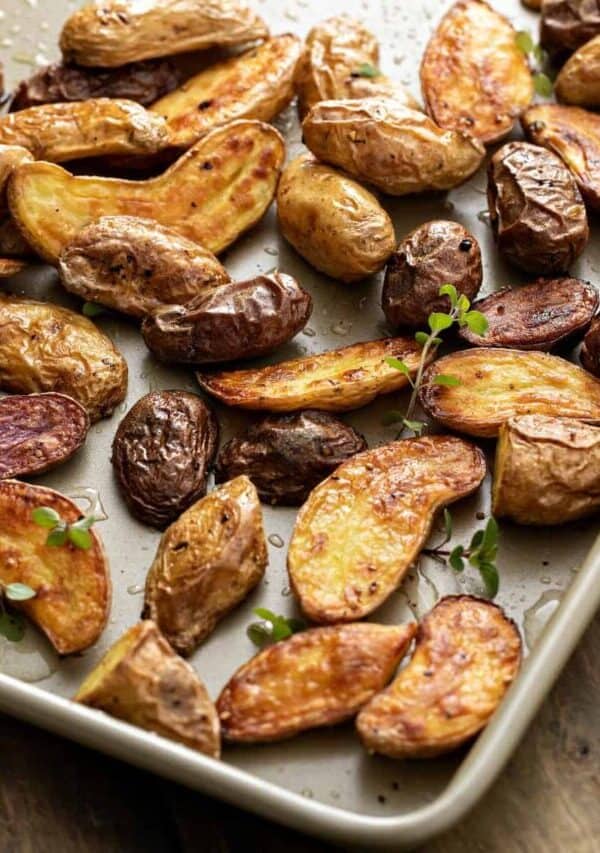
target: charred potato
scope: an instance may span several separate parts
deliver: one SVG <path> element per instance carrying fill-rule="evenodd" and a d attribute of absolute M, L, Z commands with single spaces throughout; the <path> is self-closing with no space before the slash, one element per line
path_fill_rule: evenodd
<path fill-rule="evenodd" d="M 517 628 L 498 606 L 487 601 L 468 596 L 450 596 L 441 600 L 419 625 L 414 654 L 388 689 L 374 697 L 361 711 L 355 724 L 364 746 L 370 751 L 394 758 L 425 758 L 442 754 L 458 747 L 473 737 L 486 726 L 518 672 L 522 656 L 521 641 Z"/>
<path fill-rule="evenodd" d="M 393 223 L 374 195 L 347 176 L 319 162 L 310 154 L 304 154 L 294 160 L 284 169 L 277 192 L 277 210 L 279 227 L 286 240 L 315 268 L 336 279 L 346 282 L 352 282 L 365 278 L 381 269 L 396 246 Z"/>
<path fill-rule="evenodd" d="M 79 703 L 98 709 L 141 728 L 148 730 L 215 758 L 220 757 L 220 736 L 218 715 L 205 687 L 193 668 L 174 653 L 154 623 L 146 620 L 133 626 L 113 645 L 81 685 L 74 699 Z"/>
<path fill-rule="evenodd" d="M 69 542 L 59 547 L 47 545 L 46 541 L 49 531 L 34 522 L 31 512 L 40 507 L 47 507 L 56 511 L 68 525 L 82 518 L 82 514 L 75 503 L 52 489 L 11 480 L 3 480 L 0 484 L 0 581 L 3 586 L 13 583 L 24 583 L 37 593 L 32 599 L 13 604 L 43 631 L 59 654 L 64 655 L 82 651 L 95 643 L 104 629 L 110 609 L 111 587 L 108 564 L 100 538 L 92 527 L 89 532 L 92 538 L 91 548 L 83 551 Z"/>
<path fill-rule="evenodd" d="M 483 454 L 477 447 L 458 438 L 438 435 L 399 441 L 356 455 L 343 464 L 326 480 L 315 488 L 298 514 L 288 553 L 288 568 L 291 586 L 307 618 L 318 623 L 350 622 L 368 616 L 394 592 L 426 543 L 437 511 L 475 491 L 485 476 L 486 466 Z"/>
<path fill-rule="evenodd" d="M 224 740 L 249 743 L 277 741 L 316 727 L 335 725 L 353 717 L 363 705 L 387 683 L 407 650 L 416 631 L 415 624 L 388 626 L 364 623 L 309 629 L 263 650 L 236 671 L 216 700 Z"/>
<path fill-rule="evenodd" d="M 460 294 L 464 294 L 472 301 L 481 287 L 483 275 L 481 252 L 477 240 L 459 223 L 449 221 L 437 220 L 425 223 L 410 233 L 399 245 L 388 261 L 382 295 L 382 308 L 391 327 L 421 328 L 425 325 L 430 314 L 435 311 L 448 311 L 450 306 L 448 297 L 440 297 L 439 292 L 443 284 L 452 283 Z"/>
<path fill-rule="evenodd" d="M 541 19 L 540 38 L 541 44 L 555 59 L 562 59 L 600 33 L 600 7 L 596 0 L 543 0 L 541 8 Z"/>
<path fill-rule="evenodd" d="M 156 220 L 159 224 L 170 227 L 214 253 L 219 254 L 261 218 L 272 201 L 284 156 L 284 143 L 279 133 L 268 125 L 252 121 L 239 121 L 209 133 L 160 177 L 144 181 L 130 181 L 96 177 L 75 176 L 56 165 L 41 162 L 22 165 L 14 174 L 9 186 L 9 201 L 11 213 L 26 238 L 41 256 L 55 264 L 61 252 L 83 227 L 105 215 L 133 215 Z"/>
<path fill-rule="evenodd" d="M 464 132 L 485 143 L 493 143 L 507 135 L 513 127 L 515 120 L 530 103 L 534 93 L 533 80 L 527 59 L 517 45 L 515 29 L 507 19 L 482 0 L 457 0 L 444 17 L 427 45 L 421 67 L 421 84 L 427 111 L 440 127 Z"/>
<path fill-rule="evenodd" d="M 548 276 L 566 272 L 586 247 L 589 237 L 589 228 L 584 204 L 574 179 L 564 164 L 557 156 L 541 147 L 522 142 L 510 142 L 492 156 L 488 174 L 488 202 L 492 226 L 499 250 L 514 265 L 528 272 Z"/>
<path fill-rule="evenodd" d="M 431 416 L 448 428 L 474 436 L 487 438 L 497 436 L 501 425 L 512 417 L 527 414 L 558 416 L 600 423 L 600 382 L 578 367 L 564 359 L 549 354 L 508 349 L 477 348 L 453 353 L 438 360 L 427 370 L 420 391 L 420 402 Z M 452 387 L 436 384 L 437 374 L 451 375 L 459 378 L 460 384 Z"/>
<path fill-rule="evenodd" d="M 206 493 L 207 476 L 216 451 L 218 436 L 218 424 L 214 415 L 197 395 L 182 391 L 158 391 L 146 395 L 137 402 L 120 423 L 113 442 L 112 463 L 121 492 L 132 514 L 141 521 L 162 529 L 179 517 L 183 512 Z"/>
<path fill-rule="evenodd" d="M 0 388 L 14 393 L 59 392 L 72 397 L 86 409 L 92 421 L 109 416 L 117 405 L 124 399 L 127 387 L 127 364 L 110 339 L 87 318 L 57 305 L 0 293 Z"/>
<path fill-rule="evenodd" d="M 231 281 L 229 275 L 213 254 L 170 228 L 163 227 L 155 221 L 127 216 L 106 216 L 84 227 L 65 248 L 60 255 L 58 266 L 62 284 L 69 291 L 87 301 L 98 303 L 125 314 L 141 319 L 155 310 L 166 305 L 185 305 L 200 294 Z"/>
<path fill-rule="evenodd" d="M 592 323 L 589 330 L 585 336 L 580 354 L 581 363 L 585 369 L 596 376 L 600 377 L 600 318 L 596 318 Z"/>
<path fill-rule="evenodd" d="M 184 655 L 190 654 L 214 629 L 217 623 L 244 599 L 263 577 L 268 560 L 261 508 L 256 490 L 247 477 L 239 477 L 217 489 L 191 507 L 164 532 L 146 582 L 144 615 L 154 620 L 175 650 Z"/>
<path fill-rule="evenodd" d="M 566 104 L 584 107 L 596 108 L 600 107 L 600 34 L 583 45 L 573 54 L 562 68 L 555 81 L 555 93 L 558 100 Z"/>
<path fill-rule="evenodd" d="M 21 272 L 27 268 L 28 264 L 26 261 L 14 258 L 0 258 L 0 279 L 5 278 L 9 278 Z"/>

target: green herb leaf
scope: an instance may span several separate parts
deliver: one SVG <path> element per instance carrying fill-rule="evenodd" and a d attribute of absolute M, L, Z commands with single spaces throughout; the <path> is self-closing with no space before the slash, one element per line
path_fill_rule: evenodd
<path fill-rule="evenodd" d="M 486 525 L 481 545 L 481 549 L 487 553 L 492 551 L 496 553 L 499 533 L 498 525 L 494 517 L 490 517 Z"/>
<path fill-rule="evenodd" d="M 44 528 L 52 529 L 61 523 L 61 517 L 57 511 L 50 507 L 42 506 L 33 510 L 32 514 L 32 518 L 35 524 Z"/>
<path fill-rule="evenodd" d="M 25 632 L 25 621 L 20 614 L 14 613 L 2 612 L 0 615 L 0 634 L 12 642 L 18 642 L 23 639 Z"/>
<path fill-rule="evenodd" d="M 426 423 L 419 421 L 409 420 L 405 418 L 402 420 L 404 427 L 414 432 L 415 434 L 420 436 L 426 426 Z"/>
<path fill-rule="evenodd" d="M 377 78 L 375 77 L 381 76 L 381 71 L 375 66 L 369 63 L 362 63 L 358 68 L 351 72 L 351 76 L 356 77 Z"/>
<path fill-rule="evenodd" d="M 255 645 L 265 645 L 272 642 L 278 642 L 307 627 L 302 620 L 280 616 L 265 608 L 256 608 L 253 612 L 262 619 L 266 621 L 262 623 L 253 623 L 247 630 L 247 634 Z"/>
<path fill-rule="evenodd" d="M 56 526 L 48 535 L 46 541 L 46 545 L 52 547 L 59 547 L 65 544 L 68 539 L 68 532 L 66 526 Z"/>
<path fill-rule="evenodd" d="M 446 507 L 443 512 L 444 524 L 445 538 L 446 542 L 450 540 L 452 536 L 453 530 L 453 520 L 450 512 Z"/>
<path fill-rule="evenodd" d="M 471 305 L 469 298 L 465 294 L 461 294 L 458 300 L 457 304 L 457 308 L 462 316 L 463 315 L 468 312 Z"/>
<path fill-rule="evenodd" d="M 537 63 L 540 67 L 544 67 L 548 61 L 548 53 L 544 50 L 540 44 L 536 44 L 533 49 L 533 55 Z"/>
<path fill-rule="evenodd" d="M 404 418 L 404 414 L 397 410 L 391 410 L 383 415 L 381 421 L 382 425 L 387 426 L 403 422 Z"/>
<path fill-rule="evenodd" d="M 453 325 L 454 321 L 450 315 L 439 312 L 434 312 L 429 315 L 428 322 L 429 326 L 433 334 L 436 334 L 449 328 Z"/>
<path fill-rule="evenodd" d="M 457 572 L 463 572 L 465 565 L 462 556 L 464 553 L 464 549 L 462 545 L 459 545 L 451 551 L 448 560 L 451 567 Z"/>
<path fill-rule="evenodd" d="M 83 530 L 87 530 L 92 527 L 96 520 L 93 515 L 86 515 L 70 525 L 71 529 Z"/>
<path fill-rule="evenodd" d="M 452 284 L 448 283 L 441 286 L 439 292 L 439 296 L 448 296 L 450 300 L 451 306 L 452 308 L 456 308 L 458 297 L 457 288 Z"/>
<path fill-rule="evenodd" d="M 67 533 L 68 539 L 74 546 L 82 550 L 88 550 L 92 547 L 93 541 L 91 535 L 87 529 L 78 528 L 74 525 L 71 525 L 68 529 Z"/>
<path fill-rule="evenodd" d="M 520 31 L 516 33 L 515 42 L 520 51 L 526 55 L 531 53 L 535 50 L 535 45 L 531 35 L 528 31 Z"/>
<path fill-rule="evenodd" d="M 478 311 L 474 310 L 465 314 L 464 319 L 465 324 L 467 325 L 470 331 L 479 336 L 485 336 L 489 327 L 488 321 L 485 315 Z"/>
<path fill-rule="evenodd" d="M 271 636 L 270 632 L 262 622 L 257 622 L 249 625 L 246 632 L 248 637 L 257 648 L 262 648 L 271 642 Z"/>
<path fill-rule="evenodd" d="M 388 365 L 393 368 L 401 372 L 410 378 L 410 371 L 407 365 L 402 361 L 394 357 L 387 357 L 385 360 Z"/>
<path fill-rule="evenodd" d="M 91 302 L 85 302 L 83 305 L 81 310 L 83 315 L 89 318 L 92 318 L 102 314 L 106 313 L 106 309 L 101 305 L 97 303 Z"/>
<path fill-rule="evenodd" d="M 542 97 L 550 97 L 553 92 L 553 84 L 551 79 L 546 73 L 538 72 L 533 77 L 535 92 Z"/>
<path fill-rule="evenodd" d="M 434 377 L 433 382 L 438 385 L 444 386 L 453 387 L 461 385 L 461 380 L 458 376 L 439 374 Z"/>
<path fill-rule="evenodd" d="M 421 346 L 425 346 L 429 340 L 430 336 L 426 333 L 422 331 L 418 331 L 415 335 L 415 339 Z"/>
<path fill-rule="evenodd" d="M 4 593 L 7 599 L 13 601 L 26 601 L 36 596 L 37 592 L 25 584 L 19 583 L 12 583 L 5 586 Z"/>
<path fill-rule="evenodd" d="M 479 567 L 479 571 L 482 578 L 483 579 L 488 597 L 492 599 L 496 597 L 499 589 L 499 575 L 496 565 L 490 562 L 482 562 Z"/>
<path fill-rule="evenodd" d="M 484 534 L 484 530 L 478 530 L 473 536 L 471 540 L 469 550 L 473 551 L 474 550 L 479 549 L 483 541 Z"/>

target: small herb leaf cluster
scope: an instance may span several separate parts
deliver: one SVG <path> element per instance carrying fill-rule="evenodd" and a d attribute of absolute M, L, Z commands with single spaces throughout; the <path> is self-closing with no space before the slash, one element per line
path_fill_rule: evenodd
<path fill-rule="evenodd" d="M 247 636 L 257 647 L 262 648 L 288 638 L 294 634 L 304 630 L 307 626 L 302 620 L 278 615 L 265 608 L 256 608 L 252 612 L 263 621 L 251 623 L 247 630 Z"/>
<path fill-rule="evenodd" d="M 449 564 L 457 573 L 463 572 L 467 563 L 478 570 L 484 584 L 488 597 L 492 599 L 497 595 L 499 588 L 499 574 L 496 564 L 498 550 L 499 530 L 497 522 L 493 517 L 489 518 L 485 527 L 474 534 L 468 546 L 458 545 L 451 549 L 444 548 L 452 540 L 453 528 L 452 516 L 449 511 L 444 509 L 444 538 L 435 548 L 425 549 L 424 553 L 440 562 Z"/>
<path fill-rule="evenodd" d="M 0 585 L 0 635 L 12 642 L 18 642 L 23 639 L 25 632 L 25 620 L 21 614 L 13 610 L 8 610 L 6 606 L 6 602 L 21 602 L 29 600 L 36 596 L 37 592 L 27 585 L 22 583 L 15 582 L 4 585 Z"/>
<path fill-rule="evenodd" d="M 72 523 L 67 523 L 54 508 L 43 506 L 35 509 L 32 513 L 33 521 L 39 526 L 49 530 L 45 545 L 52 547 L 60 547 L 69 543 L 82 550 L 88 550 L 92 547 L 93 541 L 89 530 L 98 519 L 92 514 L 88 514 L 77 521 Z"/>
<path fill-rule="evenodd" d="M 548 72 L 548 55 L 540 45 L 535 43 L 531 35 L 528 31 L 519 31 L 516 35 L 515 40 L 517 46 L 522 53 L 529 58 L 533 66 L 533 77 L 535 92 L 542 97 L 550 97 L 553 92 L 553 83 L 551 75 Z"/>

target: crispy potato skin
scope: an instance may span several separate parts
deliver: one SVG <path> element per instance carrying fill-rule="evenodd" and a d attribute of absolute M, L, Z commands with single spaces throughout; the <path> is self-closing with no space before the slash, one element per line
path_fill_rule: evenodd
<path fill-rule="evenodd" d="M 382 294 L 382 308 L 391 327 L 421 328 L 425 325 L 431 312 L 450 310 L 449 297 L 439 297 L 441 285 L 452 283 L 460 294 L 464 294 L 472 301 L 481 287 L 483 275 L 481 251 L 477 240 L 459 223 L 441 220 L 435 220 L 423 224 L 409 234 L 399 245 L 388 261 Z"/>
<path fill-rule="evenodd" d="M 36 598 L 14 604 L 44 632 L 58 653 L 64 655 L 82 651 L 95 643 L 104 629 L 110 609 L 111 597 L 111 584 L 107 559 L 100 539 L 94 528 L 89 529 L 93 544 L 89 550 L 81 550 L 69 543 L 59 547 L 46 546 L 48 531 L 33 522 L 32 511 L 41 506 L 54 508 L 67 523 L 73 523 L 83 516 L 75 503 L 52 489 L 11 480 L 3 480 L 0 485 L 0 580 L 3 585 L 17 582 L 26 584 L 36 591 Z"/>
<path fill-rule="evenodd" d="M 187 149 L 213 128 L 237 119 L 255 119 L 268 122 L 281 112 L 293 98 L 293 74 L 302 49 L 300 40 L 296 35 L 286 34 L 272 38 L 255 48 L 240 55 L 211 66 L 153 105 L 152 110 L 167 121 L 171 145 Z"/>
<path fill-rule="evenodd" d="M 586 247 L 589 237 L 589 229 L 585 207 L 575 180 L 561 160 L 554 154 L 541 147 L 523 142 L 510 142 L 497 151 L 490 162 L 488 174 L 488 202 L 492 226 L 499 250 L 513 264 L 530 273 L 548 276 L 566 272 Z"/>
<path fill-rule="evenodd" d="M 559 73 L 555 83 L 555 93 L 558 100 L 563 103 L 583 107 L 596 108 L 600 107 L 600 34 L 580 47 L 568 60 Z"/>
<path fill-rule="evenodd" d="M 388 682 L 416 632 L 416 624 L 389 626 L 364 623 L 315 628 L 299 633 L 260 652 L 234 674 L 219 696 L 217 704 L 223 736 L 227 741 L 251 743 L 275 741 L 290 737 L 310 728 L 335 725 L 354 716 L 363 705 Z"/>
<path fill-rule="evenodd" d="M 315 268 L 336 279 L 346 282 L 358 281 L 380 270 L 395 248 L 395 235 L 392 221 L 375 196 L 351 178 L 319 162 L 311 154 L 304 154 L 292 161 L 283 171 L 277 193 L 277 208 L 279 227 L 286 240 Z"/>
<path fill-rule="evenodd" d="M 133 4 L 128 0 L 97 0 L 74 12 L 66 22 L 60 35 L 60 47 L 65 60 L 84 66 L 111 68 L 139 60 L 207 49 L 211 47 L 235 45 L 264 38 L 269 34 L 263 21 L 241 0 L 158 0 L 154 2 Z"/>
<path fill-rule="evenodd" d="M 110 649 L 82 684 L 74 700 L 172 740 L 215 758 L 220 758 L 220 732 L 218 716 L 204 685 L 192 667 L 175 653 L 152 621 L 143 621 L 130 628 Z"/>
<path fill-rule="evenodd" d="M 419 625 L 414 655 L 389 688 L 375 696 L 361 711 L 356 722 L 358 733 L 367 750 L 395 758 L 424 758 L 439 755 L 454 749 L 473 737 L 486 726 L 518 672 L 522 656 L 521 641 L 517 628 L 498 606 L 487 601 L 468 596 L 450 596 L 441 600 Z"/>
<path fill-rule="evenodd" d="M 0 387 L 14 393 L 60 392 L 72 397 L 86 409 L 93 422 L 110 415 L 126 395 L 128 372 L 126 362 L 111 340 L 87 318 L 57 305 L 0 293 Z"/>
<path fill-rule="evenodd" d="M 354 101 L 335 100 L 316 103 L 302 124 L 305 144 L 318 159 L 339 167 L 355 178 L 371 183 L 387 194 L 400 196 L 413 193 L 450 189 L 464 182 L 477 170 L 484 156 L 484 150 L 480 143 L 458 132 L 440 129 L 430 118 L 419 112 L 405 107 L 392 99 L 372 97 Z"/>
<path fill-rule="evenodd" d="M 455 352 L 436 361 L 426 372 L 419 395 L 421 403 L 431 416 L 448 428 L 474 436 L 489 438 L 497 436 L 501 425 L 512 417 L 529 414 L 560 416 L 592 422 L 600 422 L 600 382 L 575 365 L 559 357 L 544 353 L 501 348 L 477 348 Z M 437 385 L 434 380 L 437 373 L 454 375 L 461 380 L 460 386 L 450 387 Z"/>
<path fill-rule="evenodd" d="M 0 145 L 0 257 L 15 257 L 20 258 L 30 256 L 34 252 L 21 235 L 10 215 L 8 207 L 7 191 L 9 181 L 15 169 L 24 163 L 33 161 L 33 158 L 28 150 L 20 146 Z M 4 270 L 4 276 L 14 274 L 14 270 L 18 271 L 14 264 L 3 261 L 0 268 Z"/>
<path fill-rule="evenodd" d="M 557 525 L 595 514 L 600 508 L 600 428 L 574 420 L 536 415 L 512 418 L 501 426 L 496 452 L 493 491 L 493 514 L 526 525 Z"/>
<path fill-rule="evenodd" d="M 568 55 L 600 33 L 600 6 L 596 0 L 543 0 L 541 7 L 541 17 L 540 38 L 541 44 L 554 58 L 561 59 Z"/>
<path fill-rule="evenodd" d="M 600 377 L 600 319 L 596 317 L 593 321 L 584 339 L 580 354 L 580 359 L 582 364 L 585 369 L 596 376 Z"/>
<path fill-rule="evenodd" d="M 549 351 L 564 342 L 582 336 L 590 325 L 599 307 L 598 291 L 589 283 L 573 278 L 562 278 L 553 280 L 543 279 L 520 288 L 505 288 L 475 302 L 472 307 L 485 315 L 488 321 L 488 330 L 484 336 L 478 335 L 466 327 L 460 330 L 460 336 L 470 345 L 484 347 L 506 347 L 516 349 Z"/>
<path fill-rule="evenodd" d="M 440 127 L 464 132 L 485 143 L 497 142 L 509 133 L 519 115 L 532 101 L 534 91 L 532 75 L 526 58 L 516 43 L 516 33 L 511 23 L 482 0 L 458 0 L 444 17 L 428 44 L 421 65 L 421 84 L 427 111 Z"/>
<path fill-rule="evenodd" d="M 172 228 L 216 254 L 220 253 L 261 218 L 273 199 L 285 151 L 284 143 L 279 133 L 268 125 L 253 121 L 240 121 L 212 131 L 159 177 L 144 181 L 75 176 L 56 165 L 45 163 L 24 164 L 14 173 L 9 186 L 9 202 L 12 215 L 26 238 L 42 257 L 55 264 L 61 252 L 83 227 L 105 215 L 126 215 L 154 219 L 160 224 Z"/>
<path fill-rule="evenodd" d="M 204 390 L 227 405 L 258 411 L 289 412 L 307 408 L 336 412 L 348 411 L 365 406 L 381 394 L 391 393 L 408 385 L 407 376 L 387 364 L 386 358 L 392 356 L 404 361 L 412 373 L 417 371 L 422 349 L 410 338 L 395 338 L 359 343 L 343 348 L 258 369 L 217 373 L 196 373 L 197 380 Z"/>
<path fill-rule="evenodd" d="M 27 261 L 14 258 L 0 258 L 0 279 L 5 278 L 9 278 L 21 272 L 26 269 L 28 265 Z"/>
<path fill-rule="evenodd" d="M 216 418 L 199 396 L 183 391 L 158 391 L 146 395 L 137 402 L 120 423 L 113 442 L 112 463 L 121 492 L 132 514 L 141 521 L 162 529 L 179 517 L 181 513 L 205 494 L 208 472 L 217 448 L 219 427 Z"/>
<path fill-rule="evenodd" d="M 219 621 L 245 598 L 264 576 L 268 558 L 260 501 L 255 488 L 247 477 L 241 476 L 218 488 L 192 506 L 164 532 L 146 582 L 144 616 L 154 620 L 175 650 L 187 656 L 212 632 Z"/>
<path fill-rule="evenodd" d="M 87 301 L 91 301 L 140 319 L 153 311 L 166 305 L 185 305 L 200 294 L 230 281 L 229 274 L 212 253 L 170 228 L 163 227 L 154 221 L 135 217 L 115 216 L 101 218 L 84 227 L 65 248 L 60 255 L 58 266 L 62 284 L 69 291 Z"/>
<path fill-rule="evenodd" d="M 248 476 L 257 489 L 261 501 L 275 505 L 301 505 L 307 498 L 311 490 L 348 458 L 368 448 L 365 438 L 340 420 L 324 412 L 308 410 L 291 415 L 269 416 L 248 427 L 245 432 L 231 439 L 220 451 L 215 472 L 216 482 L 224 482 L 242 474 Z"/>
<path fill-rule="evenodd" d="M 479 448 L 458 438 L 437 435 L 395 442 L 357 455 L 341 465 L 329 478 L 315 488 L 298 514 L 288 553 L 288 569 L 291 586 L 307 618 L 318 623 L 351 622 L 371 614 L 394 592 L 426 543 L 437 510 L 476 491 L 486 474 L 485 458 Z"/>

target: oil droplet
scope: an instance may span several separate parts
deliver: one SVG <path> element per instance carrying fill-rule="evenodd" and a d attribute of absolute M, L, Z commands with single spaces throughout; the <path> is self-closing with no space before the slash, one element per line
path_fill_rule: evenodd
<path fill-rule="evenodd" d="M 277 534 L 271 534 L 268 538 L 269 543 L 273 545 L 274 547 L 278 548 L 282 548 L 285 543 L 281 536 Z"/>
<path fill-rule="evenodd" d="M 109 517 L 105 510 L 100 497 L 99 491 L 92 487 L 83 487 L 76 487 L 66 495 L 73 500 L 77 501 L 81 500 L 87 503 L 85 510 L 86 514 L 93 515 L 96 521 L 105 521 Z"/>
<path fill-rule="evenodd" d="M 284 597 L 288 597 L 292 595 L 292 591 L 290 587 L 284 587 L 281 591 L 281 595 Z"/>
<path fill-rule="evenodd" d="M 307 335 L 305 336 L 313 337 L 316 335 L 316 331 L 310 327 L 306 327 L 303 331 L 302 334 Z"/>
<path fill-rule="evenodd" d="M 136 595 L 140 594 L 144 592 L 144 586 L 140 584 L 134 584 L 127 587 L 127 592 L 131 595 Z"/>
<path fill-rule="evenodd" d="M 12 642 L 0 636 L 0 671 L 5 674 L 29 683 L 39 682 L 47 678 L 58 669 L 59 658 L 45 638 L 30 625 L 27 625 L 25 636 L 20 642 Z"/>
<path fill-rule="evenodd" d="M 489 210 L 485 209 L 478 212 L 477 216 L 478 220 L 489 226 L 491 222 L 491 216 Z"/>
<path fill-rule="evenodd" d="M 312 789 L 308 788 L 303 788 L 301 792 L 301 795 L 310 799 L 314 798 L 314 793 Z"/>
<path fill-rule="evenodd" d="M 278 249 L 274 247 L 265 247 L 264 250 L 265 253 L 272 256 L 277 256 L 278 254 Z"/>
<path fill-rule="evenodd" d="M 556 611 L 559 605 L 563 594 L 562 590 L 548 590 L 528 609 L 524 612 L 523 626 L 527 647 L 531 650 L 537 643 L 548 623 Z"/>
<path fill-rule="evenodd" d="M 332 332 L 337 335 L 343 336 L 349 333 L 352 328 L 352 322 L 348 321 L 341 320 L 330 327 Z"/>
<path fill-rule="evenodd" d="M 540 583 L 547 585 L 551 583 L 551 578 L 548 576 L 544 576 L 540 578 Z"/>

